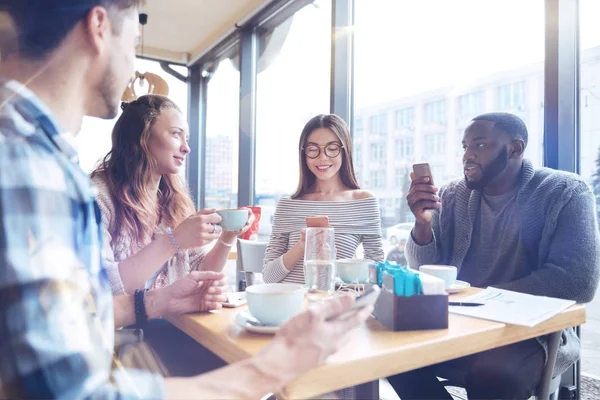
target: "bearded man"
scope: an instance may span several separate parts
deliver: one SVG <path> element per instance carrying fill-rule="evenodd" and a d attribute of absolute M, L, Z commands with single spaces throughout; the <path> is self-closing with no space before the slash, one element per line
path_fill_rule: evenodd
<path fill-rule="evenodd" d="M 410 266 L 416 268 L 425 264 L 446 264 L 458 267 L 458 279 L 469 282 L 472 286 L 485 288 L 489 286 L 536 295 L 568 299 L 583 303 L 593 300 L 599 280 L 600 241 L 597 224 L 595 198 L 589 187 L 578 175 L 546 168 L 535 168 L 524 156 L 528 138 L 527 128 L 521 118 L 508 113 L 487 113 L 474 118 L 466 128 L 462 139 L 464 176 L 449 183 L 438 191 L 429 178 L 413 178 L 406 200 L 417 221 L 404 250 Z M 388 379 L 403 400 L 414 398 L 451 398 L 435 377 L 441 369 L 453 368 L 462 371 L 469 399 L 526 399 L 535 392 L 548 357 L 548 337 L 544 336 L 466 357 L 410 373 L 393 376 Z M 571 327 L 563 331 L 553 375 L 559 376 L 580 357 L 580 341 Z"/>

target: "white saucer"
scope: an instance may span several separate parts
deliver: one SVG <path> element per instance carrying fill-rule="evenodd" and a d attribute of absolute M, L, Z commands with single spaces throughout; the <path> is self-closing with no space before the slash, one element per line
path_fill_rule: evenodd
<path fill-rule="evenodd" d="M 263 334 L 275 334 L 280 328 L 276 326 L 267 326 L 263 325 L 254 317 L 246 310 L 242 310 L 236 314 L 234 319 L 237 324 L 244 329 L 250 332 L 258 333 Z"/>
<path fill-rule="evenodd" d="M 470 287 L 471 285 L 467 282 L 459 280 L 456 280 L 454 284 L 449 288 L 446 289 L 447 292 L 451 294 L 458 293 L 463 291 Z"/>

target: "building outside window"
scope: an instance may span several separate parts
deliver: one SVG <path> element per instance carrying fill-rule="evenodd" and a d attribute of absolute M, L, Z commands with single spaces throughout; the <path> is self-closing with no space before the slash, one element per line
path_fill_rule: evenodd
<path fill-rule="evenodd" d="M 395 128 L 398 129 L 406 128 L 410 128 L 414 127 L 414 110 L 411 106 L 410 108 L 406 108 L 395 111 Z"/>
<path fill-rule="evenodd" d="M 497 102 L 499 110 L 510 110 L 515 109 L 520 110 L 524 109 L 525 105 L 525 82 L 522 81 L 520 82 L 503 85 L 498 87 L 497 92 Z"/>
<path fill-rule="evenodd" d="M 372 143 L 370 146 L 370 153 L 371 151 L 370 157 L 371 161 L 380 162 L 385 162 L 386 160 L 386 150 L 385 143 Z"/>
<path fill-rule="evenodd" d="M 446 135 L 443 133 L 438 133 L 436 134 L 430 134 L 425 136 L 424 139 L 425 155 L 438 155 L 445 154 L 446 142 Z"/>
<path fill-rule="evenodd" d="M 353 134 L 355 138 L 359 138 L 362 137 L 363 133 L 364 133 L 363 120 L 362 118 L 358 118 L 354 120 L 353 133 Z"/>
<path fill-rule="evenodd" d="M 446 122 L 446 100 L 437 100 L 439 101 L 430 102 L 425 104 L 425 122 L 428 123 L 442 123 L 442 124 Z"/>
<path fill-rule="evenodd" d="M 395 172 L 395 183 L 394 183 L 396 188 L 402 188 L 410 178 L 409 177 L 409 172 L 410 171 L 405 168 L 397 168 Z"/>
<path fill-rule="evenodd" d="M 484 99 L 482 91 L 477 91 L 460 96 L 458 100 L 459 116 L 462 118 L 472 118 L 482 113 L 484 109 Z"/>
<path fill-rule="evenodd" d="M 357 166 L 361 166 L 362 164 L 362 156 L 363 158 L 362 145 L 360 144 L 355 144 L 353 147 L 353 157 L 354 165 Z"/>
<path fill-rule="evenodd" d="M 370 134 L 378 134 L 383 135 L 387 134 L 387 114 L 381 114 L 375 115 L 370 117 L 369 122 L 370 120 Z"/>
<path fill-rule="evenodd" d="M 409 158 L 409 159 L 413 157 L 414 149 L 414 142 L 413 138 L 405 138 L 401 139 L 396 139 L 396 157 L 399 158 Z"/>
<path fill-rule="evenodd" d="M 386 171 L 384 170 L 372 170 L 370 173 L 370 181 L 371 181 L 369 186 L 372 188 L 381 188 L 385 187 L 386 181 L 385 183 L 386 177 Z"/>

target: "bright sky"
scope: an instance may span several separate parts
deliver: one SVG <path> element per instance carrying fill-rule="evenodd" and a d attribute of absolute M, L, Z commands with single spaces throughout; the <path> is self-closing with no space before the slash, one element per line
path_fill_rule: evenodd
<path fill-rule="evenodd" d="M 359 108 L 388 101 L 444 86 L 468 84 L 480 77 L 542 61 L 544 57 L 544 0 L 356 0 L 355 51 L 355 106 Z M 297 178 L 297 139 L 305 122 L 313 115 L 329 112 L 330 48 L 330 1 L 318 0 L 297 13 L 281 51 L 258 76 L 257 97 L 257 191 L 271 192 L 276 190 L 289 191 L 295 187 Z M 210 81 L 207 129 L 208 136 L 231 136 L 237 151 L 239 74 L 230 61 L 225 60 Z M 113 122 L 86 119 L 80 136 L 82 165 L 87 171 L 110 147 L 110 132 Z M 581 49 L 600 45 L 600 25 L 597 21 L 600 11 L 600 0 L 581 0 Z M 161 70 L 156 63 L 138 60 L 136 69 L 158 73 L 168 81 L 173 99 L 185 110 L 187 106 L 187 91 L 185 85 Z M 237 188 L 237 157 L 233 157 L 234 185 Z"/>

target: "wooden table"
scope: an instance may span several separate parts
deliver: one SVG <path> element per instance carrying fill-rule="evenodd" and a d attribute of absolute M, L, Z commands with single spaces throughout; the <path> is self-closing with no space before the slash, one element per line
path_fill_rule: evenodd
<path fill-rule="evenodd" d="M 330 357 L 324 365 L 314 369 L 287 385 L 280 395 L 286 398 L 309 398 L 343 388 L 375 381 L 381 378 L 525 340 L 559 331 L 565 328 L 583 324 L 586 318 L 584 305 L 574 305 L 556 316 L 532 328 L 512 325 L 450 314 L 448 329 L 440 330 L 393 332 L 381 325 L 377 320 L 371 319 L 362 327 L 358 328 L 350 342 L 339 352 Z M 179 316 L 168 319 L 176 326 L 227 362 L 232 363 L 257 354 L 270 340 L 272 336 L 249 333 L 237 326 L 232 319 L 243 307 L 224 309 L 211 313 Z M 451 300 L 474 294 L 481 289 L 472 288 L 458 295 L 451 296 Z"/>

